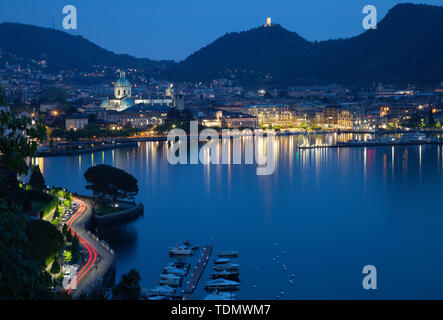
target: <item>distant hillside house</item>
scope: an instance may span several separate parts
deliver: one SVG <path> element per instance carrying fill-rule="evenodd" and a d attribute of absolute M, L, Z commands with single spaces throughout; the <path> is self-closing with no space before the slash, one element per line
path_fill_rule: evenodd
<path fill-rule="evenodd" d="M 55 110 L 58 108 L 58 103 L 56 102 L 47 102 L 49 103 L 44 103 L 40 104 L 40 112 L 46 112 L 50 111 Z"/>
<path fill-rule="evenodd" d="M 77 130 L 84 129 L 84 128 L 88 123 L 88 117 L 85 115 L 72 115 L 74 116 L 67 117 L 65 120 L 65 127 L 67 131 L 72 130 L 76 131 Z"/>

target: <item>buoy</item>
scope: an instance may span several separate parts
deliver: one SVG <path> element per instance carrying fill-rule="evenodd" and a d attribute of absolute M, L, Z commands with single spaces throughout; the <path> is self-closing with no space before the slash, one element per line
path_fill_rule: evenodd
<path fill-rule="evenodd" d="M 295 278 L 295 274 L 291 274 L 291 278 Z"/>
<path fill-rule="evenodd" d="M 258 286 L 254 285 L 251 287 L 255 289 L 255 288 Z"/>
<path fill-rule="evenodd" d="M 279 299 L 279 295 L 276 295 L 275 298 L 276 300 Z"/>

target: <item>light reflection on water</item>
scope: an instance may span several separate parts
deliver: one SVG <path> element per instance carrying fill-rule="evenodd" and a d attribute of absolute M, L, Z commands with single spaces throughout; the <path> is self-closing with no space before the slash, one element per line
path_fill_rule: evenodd
<path fill-rule="evenodd" d="M 440 211 L 443 186 L 443 160 L 441 147 L 432 145 L 298 150 L 295 144 L 303 142 L 302 136 L 277 137 L 275 148 L 276 170 L 272 176 L 256 176 L 256 165 L 241 165 L 230 163 L 226 165 L 170 165 L 166 159 L 167 145 L 163 142 L 143 142 L 139 148 L 116 149 L 88 155 L 33 159 L 40 165 L 48 185 L 59 185 L 80 193 L 87 193 L 83 173 L 93 164 L 105 163 L 119 167 L 133 174 L 139 181 L 140 192 L 136 200 L 145 204 L 145 217 L 126 225 L 107 229 L 105 235 L 117 253 L 117 275 L 136 267 L 141 273 L 144 287 L 154 286 L 161 268 L 169 262 L 166 248 L 184 239 L 197 240 L 201 245 L 213 244 L 216 252 L 222 250 L 239 250 L 241 255 L 237 262 L 242 265 L 241 286 L 236 298 L 253 299 L 272 298 L 282 290 L 286 293 L 281 299 L 304 298 L 442 298 L 443 278 L 439 275 L 443 265 L 443 218 Z M 364 291 L 361 286 L 362 266 L 373 263 L 379 270 L 379 289 L 375 292 Z M 311 143 L 332 143 L 356 138 L 350 134 L 310 136 Z M 204 297 L 202 285 L 209 275 L 209 267 L 201 281 L 196 297 Z M 291 286 L 288 281 L 291 272 L 296 275 L 295 285 Z M 287 273 L 281 270 L 284 263 L 288 268 Z M 266 151 L 266 144 L 261 144 L 261 151 Z M 218 147 L 220 154 L 223 146 L 221 142 Z M 372 137 L 361 134 L 360 139 Z"/>

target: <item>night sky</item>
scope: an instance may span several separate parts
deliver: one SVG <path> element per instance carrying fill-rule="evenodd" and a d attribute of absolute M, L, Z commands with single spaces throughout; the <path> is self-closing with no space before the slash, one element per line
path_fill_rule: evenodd
<path fill-rule="evenodd" d="M 62 29 L 62 8 L 68 4 L 76 5 L 78 17 L 78 29 L 68 31 L 73 34 L 78 34 L 111 51 L 156 59 L 169 59 L 180 60 L 228 32 L 247 30 L 265 23 L 266 17 L 271 16 L 273 21 L 311 41 L 353 36 L 364 31 L 361 23 L 363 18 L 362 9 L 364 5 L 372 4 L 377 7 L 379 21 L 384 17 L 388 10 L 396 4 L 405 1 L 383 0 L 342 0 L 338 1 L 326 0 L 176 0 L 109 0 L 105 1 L 87 0 L 47 0 L 43 1 L 27 0 L 16 0 L 12 1 L 0 0 L 0 22 L 18 22 Z M 408 1 L 409 2 L 442 5 L 442 0 Z"/>

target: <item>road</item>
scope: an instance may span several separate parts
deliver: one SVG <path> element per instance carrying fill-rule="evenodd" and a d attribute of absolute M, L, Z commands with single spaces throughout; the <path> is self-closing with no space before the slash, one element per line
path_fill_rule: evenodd
<path fill-rule="evenodd" d="M 77 278 L 72 280 L 67 292 L 75 297 L 82 293 L 88 292 L 96 282 L 103 278 L 109 268 L 113 266 L 115 259 L 115 255 L 105 248 L 99 240 L 85 228 L 86 223 L 91 219 L 92 213 L 92 206 L 90 200 L 82 198 L 74 197 L 74 201 L 78 204 L 78 208 L 71 218 L 67 221 L 67 225 L 72 234 L 76 234 L 81 245 L 86 249 L 88 256 L 86 263 L 82 265 L 81 269 L 77 273 Z"/>

